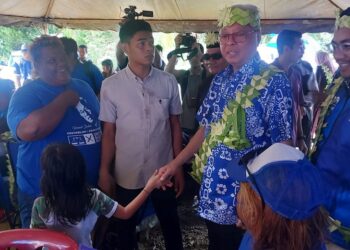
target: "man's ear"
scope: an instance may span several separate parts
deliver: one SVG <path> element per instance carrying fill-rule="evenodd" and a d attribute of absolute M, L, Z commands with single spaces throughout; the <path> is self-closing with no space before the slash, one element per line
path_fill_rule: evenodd
<path fill-rule="evenodd" d="M 121 43 L 120 45 L 122 50 L 123 50 L 125 54 L 128 54 L 129 49 L 129 45 L 126 41 L 125 43 Z"/>

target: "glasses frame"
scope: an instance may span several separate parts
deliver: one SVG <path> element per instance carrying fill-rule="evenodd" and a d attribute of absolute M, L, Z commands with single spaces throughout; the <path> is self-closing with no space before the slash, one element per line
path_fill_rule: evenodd
<path fill-rule="evenodd" d="M 248 39 L 248 35 L 257 32 L 256 30 L 252 30 L 248 31 L 241 31 L 233 33 L 221 34 L 219 34 L 219 39 L 220 43 L 225 44 L 227 44 L 230 40 L 230 39 L 235 43 L 241 44 L 246 42 Z M 237 40 L 237 36 L 241 36 L 241 39 L 239 40 Z"/>

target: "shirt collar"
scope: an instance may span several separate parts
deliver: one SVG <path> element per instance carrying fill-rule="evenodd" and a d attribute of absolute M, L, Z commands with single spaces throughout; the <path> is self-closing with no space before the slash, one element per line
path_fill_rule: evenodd
<path fill-rule="evenodd" d="M 152 66 L 151 65 L 151 69 L 149 73 L 145 78 L 144 80 L 143 80 L 139 77 L 133 73 L 128 64 L 127 67 L 126 66 L 125 71 L 128 77 L 129 77 L 136 80 L 137 81 L 142 81 L 142 82 L 145 81 L 151 77 L 152 77 L 154 71 L 154 67 Z"/>
<path fill-rule="evenodd" d="M 233 66 L 231 65 L 228 66 L 225 71 L 226 71 L 227 74 L 237 74 L 237 73 L 241 74 L 245 74 L 248 72 L 252 72 L 256 71 L 254 70 L 258 68 L 260 60 L 261 62 L 260 56 L 258 52 L 256 52 L 251 59 L 238 70 L 239 71 L 234 72 L 233 70 Z"/>

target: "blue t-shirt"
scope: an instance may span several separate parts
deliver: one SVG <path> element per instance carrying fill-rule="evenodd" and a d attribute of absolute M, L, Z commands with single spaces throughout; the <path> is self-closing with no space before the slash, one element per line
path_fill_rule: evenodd
<path fill-rule="evenodd" d="M 253 105 L 245 110 L 246 114 L 246 135 L 252 146 L 243 150 L 233 150 L 222 144 L 213 148 L 211 153 L 205 166 L 200 191 L 200 198 L 198 211 L 200 216 L 215 223 L 228 225 L 235 224 L 237 219 L 236 208 L 236 195 L 239 190 L 239 183 L 234 180 L 230 173 L 238 163 L 239 159 L 248 152 L 278 142 L 285 141 L 291 139 L 292 133 L 292 93 L 290 83 L 284 73 L 276 73 L 269 79 L 266 87 L 260 91 L 260 95 L 253 100 Z M 245 85 L 250 84 L 253 76 L 259 74 L 261 68 L 272 67 L 260 60 L 258 53 L 238 71 L 234 73 L 231 64 L 213 79 L 210 89 L 197 114 L 197 118 L 201 126 L 205 127 L 206 133 L 210 130 L 210 124 L 221 119 L 224 108 L 230 100 L 234 98 L 237 90 L 242 90 Z"/>
<path fill-rule="evenodd" d="M 94 64 L 90 61 L 88 61 L 84 63 L 85 64 L 78 62 L 76 65 L 71 74 L 72 78 L 74 78 L 79 79 L 88 83 L 95 93 L 95 94 L 99 94 L 100 92 L 101 87 L 103 79 L 104 79 L 102 74 L 95 64 L 94 66 Z"/>
<path fill-rule="evenodd" d="M 31 76 L 32 66 L 31 62 L 22 58 L 19 64 L 19 66 L 16 62 L 13 66 L 15 67 L 15 74 L 20 75 L 23 79 L 24 80 L 31 79 Z"/>
<path fill-rule="evenodd" d="M 68 88 L 73 90 L 79 94 L 80 100 L 77 106 L 68 108 L 62 120 L 52 132 L 44 138 L 33 141 L 24 141 L 19 139 L 19 145 L 17 161 L 17 183 L 21 191 L 34 196 L 40 195 L 40 182 L 41 174 L 40 157 L 43 150 L 49 143 L 69 143 L 77 147 L 84 157 L 87 168 L 87 180 L 90 185 L 96 186 L 98 178 L 98 174 L 100 161 L 101 139 L 101 130 L 100 123 L 98 119 L 99 109 L 99 104 L 96 96 L 86 83 L 76 79 L 72 79 L 68 85 L 62 86 L 52 86 L 47 84 L 41 80 L 37 79 L 18 89 L 13 96 L 10 102 L 8 113 L 8 121 L 10 129 L 13 135 L 16 136 L 17 128 L 21 121 L 34 111 L 42 108 L 54 100 L 57 96 Z"/>

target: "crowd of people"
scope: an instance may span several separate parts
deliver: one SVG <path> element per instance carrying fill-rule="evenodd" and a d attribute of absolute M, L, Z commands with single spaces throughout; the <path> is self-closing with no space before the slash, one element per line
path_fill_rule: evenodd
<path fill-rule="evenodd" d="M 259 11 L 254 5 L 234 5 L 224 9 L 218 19 L 218 30 L 206 35 L 205 46 L 181 34 L 175 37 L 175 50 L 168 55 L 167 65 L 162 59 L 162 47 L 154 45 L 151 25 L 143 20 L 128 20 L 122 24 L 119 33 L 120 40 L 116 47 L 118 70 L 114 70 L 112 61 L 108 59 L 102 62 L 103 72 L 86 57 L 87 47 L 68 37 L 42 36 L 23 46 L 23 61 L 18 67 L 17 91 L 11 81 L 0 79 L 0 132 L 10 131 L 19 144 L 16 169 L 18 203 L 22 227 L 47 228 L 65 232 L 80 244 L 95 248 L 130 250 L 137 249 L 136 227 L 139 221 L 138 211 L 142 210 L 147 199 L 151 202 L 159 221 L 166 249 L 182 250 L 183 246 L 181 227 L 177 211 L 177 199 L 184 190 L 184 175 L 190 174 L 198 185 L 198 214 L 205 222 L 208 232 L 209 250 L 246 249 L 260 250 L 265 249 L 350 249 L 348 238 L 350 234 L 350 173 L 347 169 L 347 157 L 350 152 L 350 100 L 350 8 L 341 12 L 337 18 L 331 46 L 339 67 L 336 71 L 326 52 L 319 52 L 317 56 L 318 66 L 315 75 L 310 64 L 302 60 L 304 48 L 301 32 L 284 29 L 278 34 L 277 43 L 278 56 L 272 64 L 265 63 L 256 51 L 261 39 L 261 27 Z M 106 227 L 118 237 L 113 246 L 99 245 L 105 236 Z M 188 52 L 189 70 L 176 70 L 179 55 Z M 110 219 L 108 224 L 98 218 L 102 215 Z M 182 49 L 182 44 L 190 42 L 186 49 Z M 1 171 L 7 161 L 1 160 Z M 90 237 L 93 230 L 95 238 Z"/>

